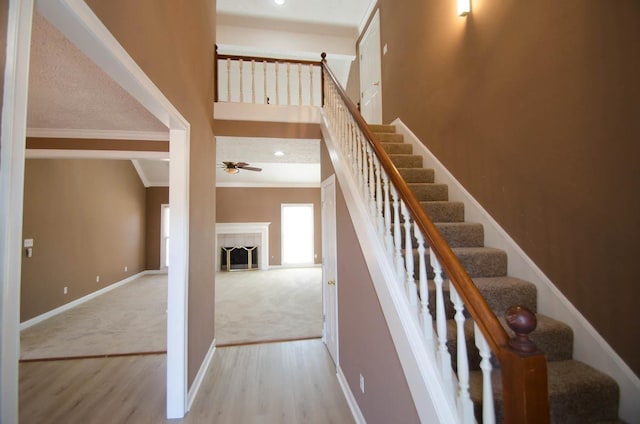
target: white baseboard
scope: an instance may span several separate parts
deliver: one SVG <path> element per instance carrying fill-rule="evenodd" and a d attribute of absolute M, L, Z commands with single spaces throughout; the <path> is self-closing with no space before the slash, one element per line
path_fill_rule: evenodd
<path fill-rule="evenodd" d="M 620 388 L 620 418 L 632 424 L 640 424 L 640 383 L 640 379 L 577 309 L 560 291 L 534 262 L 434 155 L 399 118 L 391 123 L 396 126 L 397 132 L 404 135 L 405 141 L 413 145 L 414 153 L 423 156 L 424 166 L 435 169 L 435 182 L 448 184 L 449 199 L 464 202 L 466 220 L 483 224 L 485 236 L 485 245 L 504 249 L 508 256 L 508 274 L 531 282 L 537 287 L 538 297 L 538 312 L 564 322 L 572 327 L 574 334 L 574 358 L 608 374 L 617 381 Z"/>
<path fill-rule="evenodd" d="M 346 379 L 340 367 L 338 365 L 337 370 L 337 375 L 338 381 L 346 399 L 356 424 L 366 424 L 366 421 L 361 411 Z"/>
<path fill-rule="evenodd" d="M 191 386 L 188 391 L 187 400 L 187 413 L 191 408 L 193 403 L 197 395 L 205 375 L 213 359 L 216 348 L 216 339 L 214 338 L 206 355 L 193 382 Z"/>
<path fill-rule="evenodd" d="M 124 279 L 73 301 L 23 322 L 19 326 L 19 330 L 21 331 L 32 326 L 81 304 L 133 281 L 145 275 L 152 274 L 160 274 L 163 272 L 149 271 L 142 271 L 142 272 L 135 274 Z"/>

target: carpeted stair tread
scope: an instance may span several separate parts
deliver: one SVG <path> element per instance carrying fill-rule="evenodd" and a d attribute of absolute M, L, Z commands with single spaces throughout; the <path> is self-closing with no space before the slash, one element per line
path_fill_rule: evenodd
<path fill-rule="evenodd" d="M 434 223 L 447 222 L 464 222 L 464 205 L 462 202 L 442 201 L 427 201 L 425 202 L 420 202 L 426 212 Z"/>
<path fill-rule="evenodd" d="M 446 184 L 426 183 L 408 183 L 409 187 L 415 195 L 418 201 L 448 201 L 448 187 Z"/>
<path fill-rule="evenodd" d="M 495 277 L 506 276 L 507 270 L 507 257 L 505 251 L 500 249 L 485 247 L 461 247 L 452 249 L 454 253 L 470 277 Z M 431 268 L 428 264 L 430 278 L 432 274 Z M 429 258 L 426 262 L 429 263 Z"/>
<path fill-rule="evenodd" d="M 504 316 L 505 311 L 510 307 L 516 305 L 524 306 L 535 312 L 536 310 L 536 304 L 537 290 L 534 284 L 527 281 L 512 277 L 488 277 L 472 278 L 472 280 L 491 308 L 498 317 Z M 445 300 L 445 314 L 447 319 L 452 319 L 454 315 L 453 307 L 450 301 L 449 286 L 449 280 L 443 282 L 443 293 Z M 428 282 L 430 305 L 430 312 L 435 318 L 435 284 L 432 280 Z"/>
<path fill-rule="evenodd" d="M 434 224 L 451 247 L 479 247 L 484 246 L 484 233 L 482 224 L 469 222 L 452 222 L 450 223 L 440 222 Z"/>
<path fill-rule="evenodd" d="M 409 144 L 403 143 L 397 143 L 387 142 L 382 144 L 383 149 L 389 154 L 413 154 L 413 146 Z"/>
<path fill-rule="evenodd" d="M 375 133 L 376 136 L 378 140 L 379 141 L 384 144 L 385 143 L 403 143 L 404 139 L 403 135 L 395 133 Z"/>
<path fill-rule="evenodd" d="M 422 183 L 434 183 L 434 170 L 426 168 L 405 168 L 397 167 L 399 172 L 403 178 L 407 183 L 415 183 L 413 182 Z"/>
<path fill-rule="evenodd" d="M 618 420 L 619 388 L 615 381 L 610 377 L 581 362 L 573 360 L 553 361 L 547 363 L 548 375 L 549 401 L 552 423 L 561 424 L 587 424 Z M 504 422 L 502 414 L 502 389 L 500 369 L 494 369 L 491 376 L 494 389 L 494 398 L 496 405 L 496 422 L 500 423 Z M 470 371 L 470 393 L 476 407 L 476 417 L 480 416 L 478 407 L 480 403 L 482 388 L 482 376 L 480 371 Z"/>
<path fill-rule="evenodd" d="M 398 168 L 422 168 L 423 164 L 422 163 L 423 158 L 419 155 L 407 154 L 391 154 L 390 157 L 394 165 Z"/>
<path fill-rule="evenodd" d="M 371 131 L 375 133 L 395 133 L 396 129 L 395 125 L 381 124 L 370 124 L 368 125 Z"/>

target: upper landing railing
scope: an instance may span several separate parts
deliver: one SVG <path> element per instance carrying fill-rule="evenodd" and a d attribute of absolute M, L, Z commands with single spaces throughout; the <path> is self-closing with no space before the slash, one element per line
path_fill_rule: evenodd
<path fill-rule="evenodd" d="M 322 73 L 320 61 L 293 60 L 246 56 L 218 54 L 216 46 L 215 66 L 217 81 L 215 92 L 215 102 L 233 102 L 259 104 L 289 105 L 300 106 L 322 106 Z"/>
<path fill-rule="evenodd" d="M 527 337 L 536 325 L 536 316 L 517 306 L 508 309 L 506 320 L 517 336 L 510 338 L 481 294 L 421 205 L 326 63 L 324 53 L 321 62 L 297 62 L 273 59 L 219 55 L 216 59 L 218 80 L 215 100 L 250 103 L 302 105 L 322 105 L 337 154 L 342 158 L 341 163 L 348 168 L 360 197 L 368 212 L 370 224 L 376 231 L 380 246 L 386 251 L 386 258 L 376 260 L 388 261 L 396 280 L 388 282 L 402 291 L 409 306 L 407 312 L 421 330 L 421 338 L 437 365 L 440 381 L 461 423 L 473 423 L 477 420 L 487 424 L 495 423 L 498 415 L 505 423 L 544 424 L 549 422 L 546 358 Z M 480 361 L 482 396 L 481 406 L 472 404 L 469 353 L 475 348 Z M 492 357 L 501 365 L 502 407 L 496 412 L 493 394 Z M 473 322 L 472 330 L 475 347 L 467 346 L 469 319 Z M 446 319 L 449 306 L 453 308 L 454 325 L 449 326 Z M 306 67 L 308 86 L 303 76 Z M 451 351 L 456 353 L 453 361 Z"/>

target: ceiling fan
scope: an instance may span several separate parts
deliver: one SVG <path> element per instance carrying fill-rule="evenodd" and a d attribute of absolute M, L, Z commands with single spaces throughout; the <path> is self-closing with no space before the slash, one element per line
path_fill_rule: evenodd
<path fill-rule="evenodd" d="M 228 174 L 235 174 L 242 170 L 254 171 L 259 172 L 263 170 L 260 168 L 248 166 L 251 165 L 245 162 L 230 162 L 224 161 L 226 162 L 222 162 L 221 168 Z"/>

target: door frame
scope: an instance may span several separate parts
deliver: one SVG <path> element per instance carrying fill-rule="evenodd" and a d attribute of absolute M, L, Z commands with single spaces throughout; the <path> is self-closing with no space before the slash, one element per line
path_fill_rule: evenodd
<path fill-rule="evenodd" d="M 381 124 L 383 119 L 382 114 L 382 68 L 381 45 L 380 22 L 380 9 L 377 9 L 374 14 L 362 37 L 358 43 L 358 50 L 360 62 L 360 95 L 361 109 L 364 104 L 362 100 L 365 89 L 363 85 L 367 78 L 363 78 L 366 72 L 372 71 L 363 66 L 362 53 L 362 46 L 367 39 L 368 41 L 374 30 L 377 32 L 377 38 L 375 39 L 378 48 L 375 51 L 378 67 L 377 71 L 379 76 L 377 84 L 378 88 L 378 95 L 377 95 L 379 106 L 379 116 L 376 116 L 369 120 L 373 122 L 366 121 L 369 123 L 374 124 Z"/>
<path fill-rule="evenodd" d="M 321 208 L 322 226 L 322 245 L 323 263 L 322 268 L 323 304 L 322 308 L 323 312 L 323 328 L 322 339 L 334 360 L 336 367 L 339 367 L 339 336 L 338 287 L 339 281 L 337 273 L 337 251 L 336 210 L 335 196 L 336 190 L 336 184 L 335 173 L 330 176 L 321 183 L 321 198 L 322 204 Z M 325 270 L 325 258 L 330 255 L 333 255 L 335 279 L 335 316 L 331 317 L 335 322 L 335 357 L 333 357 L 332 349 L 327 343 L 326 331 L 327 313 L 326 285 Z M 335 233 L 333 237 L 334 242 L 334 246 L 328 246 L 326 242 L 330 239 L 326 235 L 326 231 L 328 227 L 325 223 L 325 207 L 324 203 L 326 186 L 334 185 L 334 198 L 333 204 L 334 210 L 332 215 L 334 220 L 333 227 Z"/>
<path fill-rule="evenodd" d="M 60 31 L 169 129 L 171 227 L 170 232 L 172 243 L 169 254 L 172 265 L 168 277 L 167 350 L 167 418 L 182 418 L 187 411 L 187 340 L 189 233 L 189 159 L 190 124 L 144 73 L 83 0 L 35 0 L 39 11 Z M 0 171 L 0 198 L 2 202 L 0 264 L 2 314 L 0 316 L 0 385 L 3 389 L 0 398 L 0 422 L 15 423 L 18 417 L 18 382 L 21 252 L 27 98 L 29 56 L 34 0 L 10 0 L 8 17 L 7 50 L 2 121 L 2 160 Z"/>

